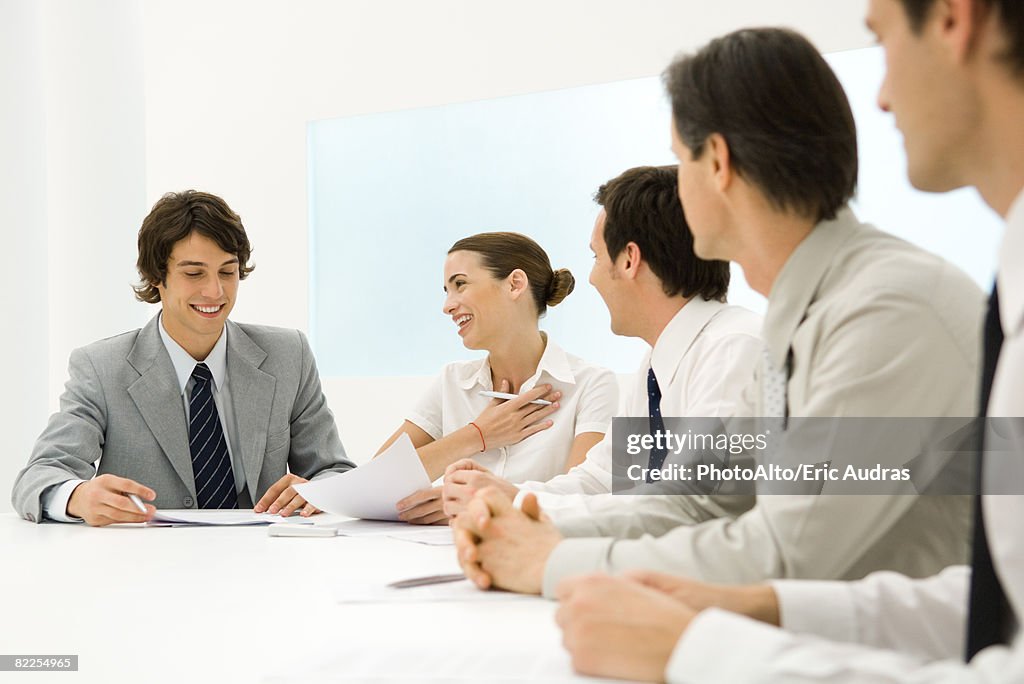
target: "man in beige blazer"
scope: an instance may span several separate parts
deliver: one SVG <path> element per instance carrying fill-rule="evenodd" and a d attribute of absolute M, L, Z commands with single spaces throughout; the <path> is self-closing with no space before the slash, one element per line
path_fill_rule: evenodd
<path fill-rule="evenodd" d="M 149 520 L 157 508 L 250 508 L 288 515 L 300 509 L 306 516 L 316 510 L 293 491 L 292 484 L 355 467 L 346 457 L 323 393 L 311 349 L 300 331 L 229 322 L 239 283 L 250 271 L 250 245 L 241 221 L 221 198 L 197 191 L 167 194 L 156 203 L 140 229 L 138 266 L 142 282 L 135 290 L 138 300 L 161 304 L 161 311 L 143 328 L 93 343 L 72 353 L 60 411 L 52 416 L 14 485 L 12 501 L 17 512 L 28 521 L 52 520 L 100 525 Z M 148 502 L 143 513 L 128 496 L 133 494 Z"/>
<path fill-rule="evenodd" d="M 938 257 L 859 222 L 846 205 L 854 193 L 857 176 L 856 130 L 848 102 L 835 75 L 810 43 L 790 31 L 743 31 L 729 37 L 730 45 L 712 44 L 713 57 L 698 56 L 689 72 L 669 71 L 668 85 L 675 107 L 672 137 L 679 164 L 679 191 L 699 257 L 738 261 L 751 288 L 769 298 L 762 336 L 767 347 L 749 396 L 755 415 L 802 417 L 911 417 L 972 416 L 975 406 L 972 388 L 977 370 L 982 292 L 966 275 Z M 456 521 L 459 558 L 468 576 L 479 584 L 553 596 L 560 579 L 587 572 L 646 568 L 728 583 L 780 578 L 853 579 L 883 568 L 923 577 L 967 558 L 970 513 L 968 497 L 870 496 L 844 495 L 759 496 L 755 507 L 735 519 L 719 519 L 683 525 L 658 538 L 616 539 L 612 536 L 565 538 L 566 533 L 615 535 L 618 520 L 629 522 L 646 503 L 628 498 L 610 503 L 605 516 L 554 524 L 538 514 L 536 503 L 525 497 L 522 512 L 497 490 L 483 490 Z"/>

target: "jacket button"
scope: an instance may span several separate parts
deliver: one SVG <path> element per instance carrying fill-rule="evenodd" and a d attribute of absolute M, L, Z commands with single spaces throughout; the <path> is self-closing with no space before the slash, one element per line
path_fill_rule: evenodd
<path fill-rule="evenodd" d="M 188 508 L 192 507 L 194 502 L 192 497 L 190 496 L 185 496 L 183 499 L 183 503 L 184 507 Z"/>

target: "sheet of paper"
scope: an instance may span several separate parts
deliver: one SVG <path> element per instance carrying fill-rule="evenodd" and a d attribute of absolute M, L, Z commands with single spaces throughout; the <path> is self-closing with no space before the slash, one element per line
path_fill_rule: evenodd
<path fill-rule="evenodd" d="M 305 499 L 321 510 L 330 513 L 364 519 L 392 521 L 398 520 L 395 504 L 408 495 L 431 486 L 431 482 L 408 436 L 403 434 L 388 449 L 375 458 L 350 471 L 311 482 L 294 485 L 295 490 Z"/>
<path fill-rule="evenodd" d="M 454 546 L 454 540 L 451 528 L 446 526 L 435 526 L 431 525 L 425 526 L 407 525 L 406 529 L 392 532 L 386 535 L 390 538 L 432 546 Z"/>
<path fill-rule="evenodd" d="M 232 526 L 265 525 L 280 522 L 286 522 L 298 524 L 313 524 L 313 520 L 296 516 L 285 518 L 279 515 L 264 513 L 255 513 L 251 511 L 225 510 L 162 509 L 157 512 L 148 524 L 152 526 L 183 526 L 187 525 L 202 526 Z"/>
<path fill-rule="evenodd" d="M 354 537 L 381 536 L 387 536 L 403 532 L 408 528 L 413 526 L 408 523 L 400 522 L 356 519 L 329 524 L 338 531 L 338 535 Z"/>
<path fill-rule="evenodd" d="M 448 526 L 436 525 L 414 525 L 403 522 L 398 522 L 356 519 L 327 524 L 336 529 L 339 536 L 359 537 L 385 537 L 427 545 L 455 545 L 451 530 Z"/>
<path fill-rule="evenodd" d="M 480 590 L 468 580 L 398 589 L 379 582 L 369 583 L 357 583 L 349 582 L 338 587 L 335 592 L 336 600 L 340 603 L 400 603 L 465 601 L 482 602 L 520 600 L 537 600 L 537 598 L 516 593 L 492 590 L 488 591 Z"/>

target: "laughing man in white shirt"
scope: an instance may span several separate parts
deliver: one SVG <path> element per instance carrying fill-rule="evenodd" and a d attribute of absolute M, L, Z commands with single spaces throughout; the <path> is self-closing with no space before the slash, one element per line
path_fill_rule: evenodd
<path fill-rule="evenodd" d="M 1024 611 L 1024 539 L 1019 525 L 1024 515 L 1024 438 L 1019 429 L 1024 406 L 1024 138 L 1024 4 L 1018 0 L 871 0 L 867 22 L 887 54 L 887 75 L 879 95 L 879 106 L 892 113 L 905 138 L 910 180 L 919 190 L 942 192 L 970 185 L 1007 221 L 996 277 L 999 292 L 987 317 L 982 397 L 989 417 L 1014 417 L 1009 460 L 984 459 L 985 492 L 997 481 L 1010 486 L 1013 495 L 982 494 L 976 516 L 973 570 L 954 566 L 933 577 L 916 581 L 894 573 L 877 573 L 857 582 L 776 582 L 768 586 L 731 587 L 712 586 L 650 573 L 623 578 L 592 576 L 565 581 L 558 591 L 563 602 L 557 617 L 577 669 L 590 674 L 690 682 L 1024 682 L 1024 644 L 1019 627 Z"/>
<path fill-rule="evenodd" d="M 676 194 L 676 166 L 632 168 L 601 186 L 594 198 L 602 208 L 595 222 L 590 245 L 595 260 L 590 279 L 608 307 L 614 334 L 641 338 L 651 346 L 633 378 L 618 415 L 649 417 L 648 378 L 652 371 L 661 391 L 661 414 L 667 416 L 739 416 L 743 389 L 751 380 L 761 352 L 760 317 L 746 309 L 725 303 L 731 271 L 725 261 L 707 261 L 694 256 L 692 237 Z M 444 485 L 445 511 L 450 517 L 459 514 L 479 488 L 497 486 L 512 498 L 532 491 L 555 521 L 589 515 L 590 507 L 613 504 L 635 510 L 636 525 L 652 523 L 657 516 L 677 525 L 681 515 L 690 523 L 711 518 L 737 515 L 752 505 L 753 497 L 723 496 L 614 497 L 612 502 L 612 441 L 610 425 L 603 440 L 590 449 L 583 463 L 554 479 L 514 484 L 468 458 L 448 466 Z M 667 510 L 653 517 L 647 503 Z"/>

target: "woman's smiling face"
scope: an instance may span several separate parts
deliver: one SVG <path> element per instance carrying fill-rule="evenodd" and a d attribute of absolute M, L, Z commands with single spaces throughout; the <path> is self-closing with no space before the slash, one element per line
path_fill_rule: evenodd
<path fill-rule="evenodd" d="M 479 255 L 474 252 L 461 250 L 450 253 L 445 260 L 444 271 L 444 290 L 446 295 L 442 311 L 453 319 L 465 347 L 471 349 L 490 349 L 496 335 L 500 335 L 505 321 L 504 313 L 510 302 L 510 298 L 502 296 L 504 280 L 498 280 L 482 265 Z"/>

